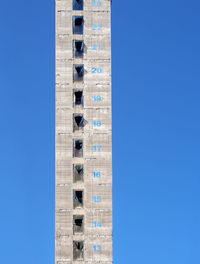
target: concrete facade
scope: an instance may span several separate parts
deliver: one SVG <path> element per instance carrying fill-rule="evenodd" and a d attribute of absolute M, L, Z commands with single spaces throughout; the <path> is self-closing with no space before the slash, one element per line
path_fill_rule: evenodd
<path fill-rule="evenodd" d="M 112 246 L 113 242 L 112 231 L 113 226 L 112 215 L 112 125 L 111 82 L 111 0 L 83 0 L 83 10 L 73 10 L 73 0 L 56 0 L 56 235 L 56 255 L 55 264 L 85 263 L 90 264 L 113 264 L 113 253 Z M 83 34 L 73 34 L 73 29 L 78 22 L 74 22 L 77 17 L 83 17 Z M 75 40 L 83 41 L 84 49 L 80 57 L 76 55 Z M 80 79 L 76 80 L 77 70 L 80 64 L 83 70 L 83 75 Z M 80 4 L 80 0 L 75 0 Z"/>

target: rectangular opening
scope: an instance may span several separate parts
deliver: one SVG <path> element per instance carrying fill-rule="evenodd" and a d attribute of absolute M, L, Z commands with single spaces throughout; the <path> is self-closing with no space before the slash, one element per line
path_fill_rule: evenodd
<path fill-rule="evenodd" d="M 74 204 L 73 202 L 74 206 L 74 209 L 79 208 L 83 208 L 83 190 L 74 190 L 73 194 L 73 198 Z"/>
<path fill-rule="evenodd" d="M 83 81 L 84 73 L 84 67 L 81 63 L 81 65 L 74 65 L 73 74 L 73 80 L 74 82 L 79 81 Z"/>
<path fill-rule="evenodd" d="M 88 122 L 84 119 L 83 114 L 73 114 L 73 130 L 74 132 L 78 130 L 82 130 L 83 132 L 84 127 L 87 123 Z"/>
<path fill-rule="evenodd" d="M 84 260 L 84 242 L 82 241 L 73 241 L 73 260 Z"/>
<path fill-rule="evenodd" d="M 82 35 L 83 33 L 83 26 L 84 22 L 83 20 L 83 16 L 74 16 L 73 19 L 73 34 L 77 34 Z"/>
<path fill-rule="evenodd" d="M 83 182 L 84 178 L 83 180 L 84 174 L 84 168 L 82 164 L 76 164 L 74 165 L 73 166 L 73 182 L 75 183 L 79 182 Z"/>
<path fill-rule="evenodd" d="M 74 157 L 78 157 L 79 158 L 83 157 L 83 140 L 79 139 L 75 140 L 74 140 L 73 155 Z"/>
<path fill-rule="evenodd" d="M 79 58 L 83 57 L 84 51 L 84 44 L 83 40 L 74 40 L 74 57 L 81 57 Z"/>
<path fill-rule="evenodd" d="M 83 10 L 83 0 L 73 0 L 73 10 Z"/>
<path fill-rule="evenodd" d="M 74 90 L 74 106 L 82 106 L 83 108 L 84 104 L 83 90 Z"/>
<path fill-rule="evenodd" d="M 77 215 L 73 216 L 73 233 L 75 234 L 79 233 L 77 234 L 83 234 L 84 230 L 84 216 L 82 215 Z"/>

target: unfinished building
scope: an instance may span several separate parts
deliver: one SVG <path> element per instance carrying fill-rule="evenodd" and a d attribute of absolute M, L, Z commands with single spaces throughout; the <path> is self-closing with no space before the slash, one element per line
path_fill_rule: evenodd
<path fill-rule="evenodd" d="M 56 223 L 55 264 L 85 263 L 90 264 L 113 264 L 112 207 L 112 121 L 111 86 L 111 0 L 56 0 Z"/>

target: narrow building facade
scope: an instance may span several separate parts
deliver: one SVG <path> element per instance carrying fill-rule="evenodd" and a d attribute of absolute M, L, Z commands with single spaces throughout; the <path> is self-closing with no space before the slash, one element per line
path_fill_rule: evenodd
<path fill-rule="evenodd" d="M 111 0 L 56 0 L 56 221 L 55 264 L 85 263 L 90 264 L 113 264 L 113 241 L 112 230 L 113 226 L 112 215 L 112 129 L 111 76 Z"/>

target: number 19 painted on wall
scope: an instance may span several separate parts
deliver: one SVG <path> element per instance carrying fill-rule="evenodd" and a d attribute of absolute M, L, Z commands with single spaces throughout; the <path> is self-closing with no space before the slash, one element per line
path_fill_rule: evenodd
<path fill-rule="evenodd" d="M 95 222 L 97 221 L 93 222 L 95 228 L 100 227 L 102 227 L 101 221 L 97 222 Z"/>
<path fill-rule="evenodd" d="M 101 44 L 93 44 L 92 46 L 92 50 L 95 51 L 101 50 Z"/>

